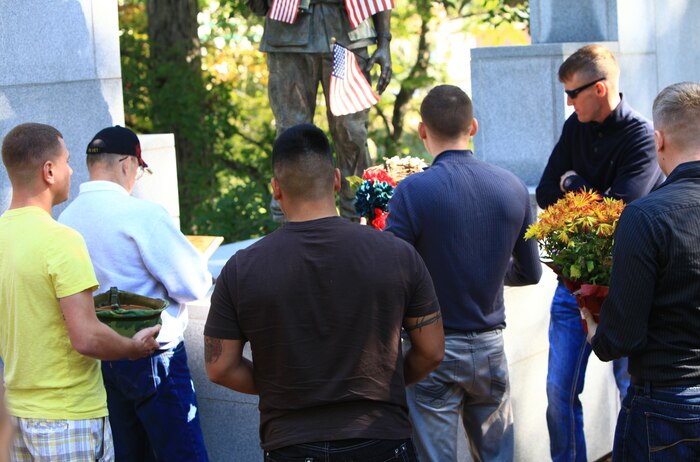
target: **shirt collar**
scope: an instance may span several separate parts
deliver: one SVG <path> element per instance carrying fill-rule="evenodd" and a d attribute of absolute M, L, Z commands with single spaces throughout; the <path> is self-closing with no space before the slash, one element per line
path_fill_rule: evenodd
<path fill-rule="evenodd" d="M 457 161 L 468 158 L 473 156 L 472 150 L 447 150 L 437 155 L 433 160 L 432 165 L 434 165 L 439 162 L 444 162 Z"/>
<path fill-rule="evenodd" d="M 597 129 L 604 132 L 608 131 L 625 122 L 630 116 L 632 111 L 630 107 L 623 98 L 623 94 L 620 92 L 620 102 L 617 106 L 602 123 L 593 122 Z"/>
<path fill-rule="evenodd" d="M 129 195 L 129 192 L 123 187 L 115 182 L 103 180 L 97 180 L 93 181 L 90 181 L 80 184 L 80 193 L 94 192 L 99 191 L 112 191 L 120 193 L 125 195 Z"/>
<path fill-rule="evenodd" d="M 670 174 L 663 183 L 654 189 L 658 189 L 667 185 L 686 178 L 700 178 L 700 161 L 690 161 L 678 165 Z"/>

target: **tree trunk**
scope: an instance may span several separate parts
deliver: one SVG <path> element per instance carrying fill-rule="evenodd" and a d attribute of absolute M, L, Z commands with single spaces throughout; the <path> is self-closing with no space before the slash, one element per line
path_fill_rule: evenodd
<path fill-rule="evenodd" d="M 189 214 L 193 206 L 199 203 L 209 181 L 202 171 L 209 161 L 209 143 L 203 126 L 205 117 L 206 97 L 201 67 L 201 47 L 198 35 L 197 15 L 199 11 L 197 0 L 147 0 L 148 30 L 150 53 L 150 87 L 153 128 L 155 132 L 173 132 L 175 137 L 178 167 L 178 178 L 181 207 L 183 214 L 183 228 L 189 228 L 190 219 Z"/>

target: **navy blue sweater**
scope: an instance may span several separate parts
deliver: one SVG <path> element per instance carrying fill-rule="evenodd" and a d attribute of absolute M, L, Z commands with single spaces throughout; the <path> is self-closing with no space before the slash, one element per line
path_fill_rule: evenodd
<path fill-rule="evenodd" d="M 648 120 L 628 106 L 623 98 L 616 109 L 601 123 L 591 122 L 582 124 L 574 112 L 565 123 L 559 140 L 552 152 L 536 191 L 538 205 L 544 209 L 565 195 L 560 188 L 560 178 L 566 171 L 573 170 L 577 173 L 567 190 L 576 191 L 584 187 L 595 190 L 602 194 L 621 199 L 628 203 L 647 194 L 651 189 L 663 181 L 663 175 L 657 164 L 652 125 Z"/>
<path fill-rule="evenodd" d="M 424 172 L 413 174 L 399 183 L 389 204 L 390 213 L 387 220 L 387 230 L 414 245 L 424 260 L 431 275 L 442 311 L 444 327 L 451 330 L 468 331 L 487 331 L 505 326 L 503 291 L 504 284 L 517 286 L 538 283 L 542 271 L 536 242 L 523 240 L 523 234 L 531 222 L 529 195 L 525 186 L 515 175 L 499 167 L 475 159 L 470 151 L 445 151 L 436 157 L 431 167 Z"/>

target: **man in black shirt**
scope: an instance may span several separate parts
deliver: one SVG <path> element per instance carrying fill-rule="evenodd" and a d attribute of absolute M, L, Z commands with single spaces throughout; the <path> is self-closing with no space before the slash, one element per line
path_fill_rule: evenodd
<path fill-rule="evenodd" d="M 404 386 L 421 380 L 441 362 L 444 352 L 444 335 L 438 303 L 427 268 L 412 246 L 390 234 L 338 218 L 333 194 L 340 189 L 340 173 L 334 166 L 329 141 L 320 129 L 308 124 L 293 126 L 279 136 L 272 149 L 273 191 L 288 221 L 279 229 L 245 250 L 240 251 L 228 261 L 216 283 L 204 332 L 207 373 L 212 381 L 240 392 L 260 395 L 260 437 L 266 460 L 324 460 L 328 454 L 345 455 L 349 460 L 382 461 L 391 459 L 415 460 Z M 402 356 L 400 334 L 402 324 L 410 337 L 412 348 Z M 241 356 L 245 342 L 251 343 L 253 362 Z"/>
<path fill-rule="evenodd" d="M 646 194 L 662 179 L 655 157 L 653 131 L 650 122 L 628 106 L 618 90 L 620 70 L 614 57 L 607 48 L 597 45 L 590 45 L 577 50 L 559 68 L 559 78 L 564 85 L 568 104 L 574 107 L 575 113 L 565 122 L 560 139 L 553 150 L 536 191 L 538 205 L 544 208 L 554 203 L 569 191 L 577 191 L 584 187 L 629 202 Z M 548 408 L 547 413 L 551 455 L 554 462 L 586 461 L 582 407 L 579 396 L 583 389 L 586 366 L 591 351 L 580 323 L 580 315 L 575 298 L 560 281 L 552 301 L 549 334 L 549 357 L 547 383 Z M 619 360 L 613 364 L 618 387 L 622 396 L 629 385 L 625 361 Z"/>
<path fill-rule="evenodd" d="M 623 212 L 616 229 L 609 297 L 602 306 L 600 324 L 597 328 L 590 314 L 585 310 L 590 341 L 596 354 L 603 362 L 628 355 L 631 384 L 618 419 L 612 460 L 625 461 L 658 460 L 681 461 L 700 460 L 700 118 L 700 84 L 685 82 L 668 86 L 655 99 L 653 109 L 656 147 L 659 165 L 668 178 L 664 183 L 647 196 L 628 205 Z"/>

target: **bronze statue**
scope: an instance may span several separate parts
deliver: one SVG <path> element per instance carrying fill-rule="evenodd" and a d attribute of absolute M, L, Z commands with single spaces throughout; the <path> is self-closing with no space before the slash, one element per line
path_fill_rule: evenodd
<path fill-rule="evenodd" d="M 331 43 L 332 39 L 355 53 L 365 75 L 369 79 L 369 70 L 376 64 L 380 64 L 381 72 L 377 85 L 377 92 L 381 94 L 389 83 L 392 71 L 390 49 L 390 10 L 377 13 L 372 17 L 373 28 L 368 20 L 361 24 L 355 29 L 351 28 L 344 0 L 301 0 L 296 21 L 291 24 L 265 18 L 265 28 L 260 47 L 261 51 L 266 52 L 269 75 L 268 96 L 275 118 L 278 135 L 291 126 L 303 123 L 313 123 L 318 85 L 320 82 L 328 105 L 328 91 L 332 64 Z M 353 206 L 354 195 L 345 178 L 354 175 L 360 176 L 370 163 L 367 147 L 368 119 L 368 109 L 354 114 L 336 117 L 327 111 L 329 125 L 337 156 L 337 164 L 343 179 L 341 191 L 341 215 L 347 218 L 358 219 Z M 259 16 L 267 16 L 272 0 L 246 0 L 252 12 Z M 271 208 L 276 222 L 285 220 L 274 199 Z M 375 43 L 377 48 L 370 58 L 366 47 Z"/>

